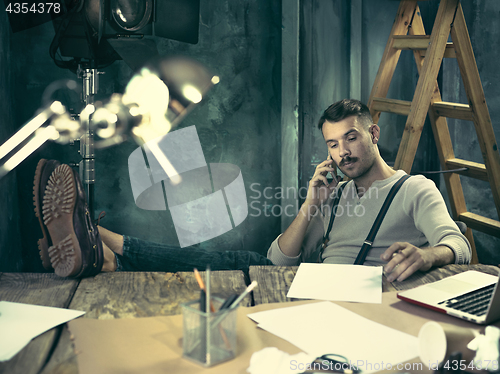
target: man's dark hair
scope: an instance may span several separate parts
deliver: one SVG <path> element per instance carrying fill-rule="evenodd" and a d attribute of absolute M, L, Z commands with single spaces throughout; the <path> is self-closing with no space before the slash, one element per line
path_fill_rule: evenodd
<path fill-rule="evenodd" d="M 369 126 L 373 123 L 371 114 L 368 107 L 364 104 L 358 100 L 352 99 L 345 99 L 335 103 L 331 105 L 326 109 L 318 122 L 318 127 L 321 131 L 323 125 L 325 121 L 334 122 L 338 122 L 344 119 L 352 116 L 356 116 L 360 122 L 365 124 L 365 125 Z"/>

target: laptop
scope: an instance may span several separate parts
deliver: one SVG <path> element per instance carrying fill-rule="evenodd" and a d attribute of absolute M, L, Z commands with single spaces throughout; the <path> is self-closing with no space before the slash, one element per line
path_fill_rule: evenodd
<path fill-rule="evenodd" d="M 436 282 L 427 284 L 408 290 L 400 292 L 396 295 L 399 299 L 459 318 L 478 324 L 488 324 L 500 318 L 500 288 L 498 287 L 499 277 L 483 273 L 476 271 L 470 270 L 465 272 L 457 274 Z"/>

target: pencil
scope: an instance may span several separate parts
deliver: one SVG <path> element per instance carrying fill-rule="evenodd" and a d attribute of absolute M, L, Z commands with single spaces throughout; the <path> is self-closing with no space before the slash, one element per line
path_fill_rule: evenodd
<path fill-rule="evenodd" d="M 197 281 L 199 285 L 200 289 L 206 292 L 206 287 L 204 283 L 198 270 L 195 267 L 194 272 L 194 274 Z M 210 310 L 211 312 L 215 312 L 215 308 L 211 300 L 210 301 Z"/>

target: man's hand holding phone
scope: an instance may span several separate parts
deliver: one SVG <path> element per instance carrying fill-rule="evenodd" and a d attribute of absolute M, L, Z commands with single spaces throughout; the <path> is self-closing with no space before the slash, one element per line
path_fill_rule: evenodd
<path fill-rule="evenodd" d="M 337 185 L 336 170 L 336 166 L 330 155 L 326 160 L 317 165 L 315 172 L 308 186 L 307 196 L 300 209 L 299 213 L 287 230 L 279 237 L 278 242 L 279 247 L 285 256 L 294 257 L 299 255 L 301 251 L 301 246 L 304 239 L 307 228 L 312 218 L 316 213 L 320 205 L 327 200 Z M 330 172 L 334 179 L 330 184 L 326 177 Z"/>
<path fill-rule="evenodd" d="M 310 208 L 320 206 L 331 194 L 338 183 L 336 173 L 336 165 L 329 154 L 327 160 L 324 161 L 317 165 L 315 172 L 309 183 L 307 195 L 304 205 L 308 206 Z M 327 178 L 328 173 L 332 174 L 333 180 L 330 184 Z M 315 210 L 309 209 L 309 214 L 314 213 Z"/>

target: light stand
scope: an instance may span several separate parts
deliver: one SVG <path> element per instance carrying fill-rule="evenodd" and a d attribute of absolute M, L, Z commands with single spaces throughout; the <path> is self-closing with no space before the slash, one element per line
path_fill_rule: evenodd
<path fill-rule="evenodd" d="M 92 220 L 94 220 L 95 214 L 94 210 L 95 194 L 95 166 L 94 133 L 90 126 L 90 122 L 88 122 L 88 126 L 84 129 L 84 133 L 80 139 L 80 154 L 82 158 L 79 164 L 79 173 L 87 198 L 88 206 Z M 83 89 L 82 94 L 82 99 L 86 106 L 89 105 L 94 105 L 94 96 L 98 90 L 98 73 L 97 69 L 87 68 L 82 68 L 80 64 L 77 73 L 78 77 L 82 79 L 82 85 Z"/>

